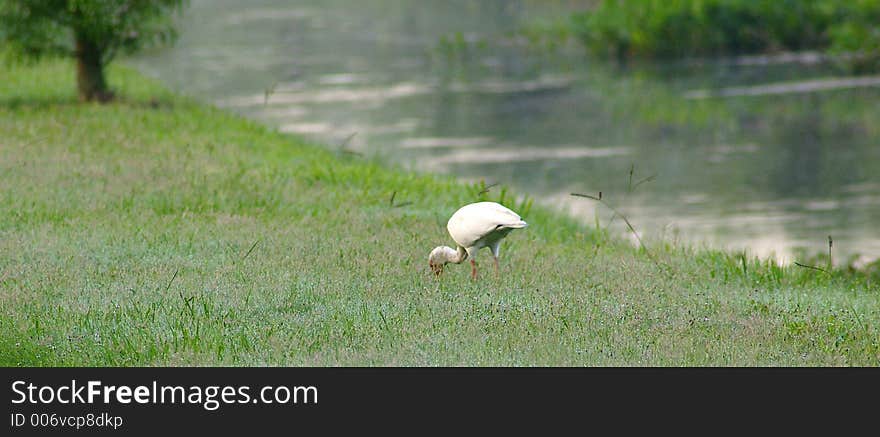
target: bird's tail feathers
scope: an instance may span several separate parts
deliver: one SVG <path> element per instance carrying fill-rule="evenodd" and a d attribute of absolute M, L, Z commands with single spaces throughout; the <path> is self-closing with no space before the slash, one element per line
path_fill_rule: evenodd
<path fill-rule="evenodd" d="M 524 221 L 520 220 L 520 221 L 509 224 L 505 224 L 504 227 L 516 229 L 524 228 L 528 226 L 528 224 Z"/>

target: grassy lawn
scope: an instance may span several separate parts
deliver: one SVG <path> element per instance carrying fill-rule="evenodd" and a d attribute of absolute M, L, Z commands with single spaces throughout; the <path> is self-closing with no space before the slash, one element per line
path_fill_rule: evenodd
<path fill-rule="evenodd" d="M 257 365 L 626 365 L 649 366 L 712 365 L 823 366 L 880 364 L 880 288 L 866 276 L 783 267 L 722 252 L 697 251 L 668 244 L 652 244 L 650 254 L 547 209 L 502 199 L 497 188 L 481 195 L 479 187 L 456 182 L 450 177 L 415 174 L 288 136 L 237 116 L 172 94 L 129 68 L 111 67 L 110 82 L 122 97 L 110 106 L 76 104 L 73 67 L 65 62 L 47 61 L 35 65 L 0 68 L 0 366 Z M 439 282 L 428 273 L 427 254 L 434 246 L 452 243 L 444 225 L 457 206 L 482 199 L 499 200 L 523 215 L 530 227 L 510 234 L 502 247 L 502 275 L 494 277 L 488 251 L 483 252 L 480 280 L 470 281 L 468 265 L 450 265 Z"/>

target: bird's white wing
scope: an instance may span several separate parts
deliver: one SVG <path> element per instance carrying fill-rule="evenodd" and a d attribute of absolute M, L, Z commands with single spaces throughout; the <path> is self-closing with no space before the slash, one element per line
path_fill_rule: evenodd
<path fill-rule="evenodd" d="M 447 224 L 447 228 L 454 241 L 465 248 L 473 246 L 477 241 L 500 227 L 520 228 L 527 226 L 518 214 L 495 202 L 479 202 L 464 206 L 454 213 Z"/>
<path fill-rule="evenodd" d="M 473 205 L 480 205 L 487 209 L 492 211 L 492 214 L 499 224 L 506 226 L 514 227 L 524 223 L 518 214 L 500 204 L 493 202 L 481 202 Z"/>

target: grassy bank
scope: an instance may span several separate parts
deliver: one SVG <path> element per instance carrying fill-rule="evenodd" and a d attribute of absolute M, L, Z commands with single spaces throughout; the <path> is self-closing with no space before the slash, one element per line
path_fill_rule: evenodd
<path fill-rule="evenodd" d="M 112 67 L 109 80 L 123 98 L 110 106 L 75 104 L 73 66 L 62 62 L 46 62 L 29 67 L 0 67 L 0 309 L 0 365 L 822 365 L 880 365 L 880 291 L 870 276 L 784 267 L 735 255 L 654 244 L 647 253 L 544 209 L 503 201 L 523 214 L 531 227 L 511 234 L 502 249 L 502 276 L 494 277 L 485 253 L 480 280 L 470 281 L 468 266 L 451 266 L 439 282 L 430 276 L 426 259 L 431 247 L 451 243 L 444 226 L 447 218 L 459 205 L 480 199 L 500 200 L 498 188 L 485 192 L 447 177 L 412 174 L 277 133 L 256 123 L 169 93 L 130 69 Z"/>

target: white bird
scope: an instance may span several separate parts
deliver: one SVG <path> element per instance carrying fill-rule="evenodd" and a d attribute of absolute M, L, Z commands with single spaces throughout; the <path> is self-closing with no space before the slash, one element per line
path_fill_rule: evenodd
<path fill-rule="evenodd" d="M 517 213 L 495 202 L 478 202 L 463 206 L 452 215 L 447 224 L 447 230 L 457 245 L 457 250 L 447 246 L 438 246 L 429 253 L 429 266 L 434 273 L 439 276 L 443 271 L 444 265 L 448 263 L 458 264 L 470 257 L 472 268 L 472 278 L 476 279 L 476 255 L 480 248 L 487 247 L 491 249 L 494 258 L 496 275 L 498 271 L 498 257 L 501 240 L 514 229 L 526 228 L 527 224 Z"/>

